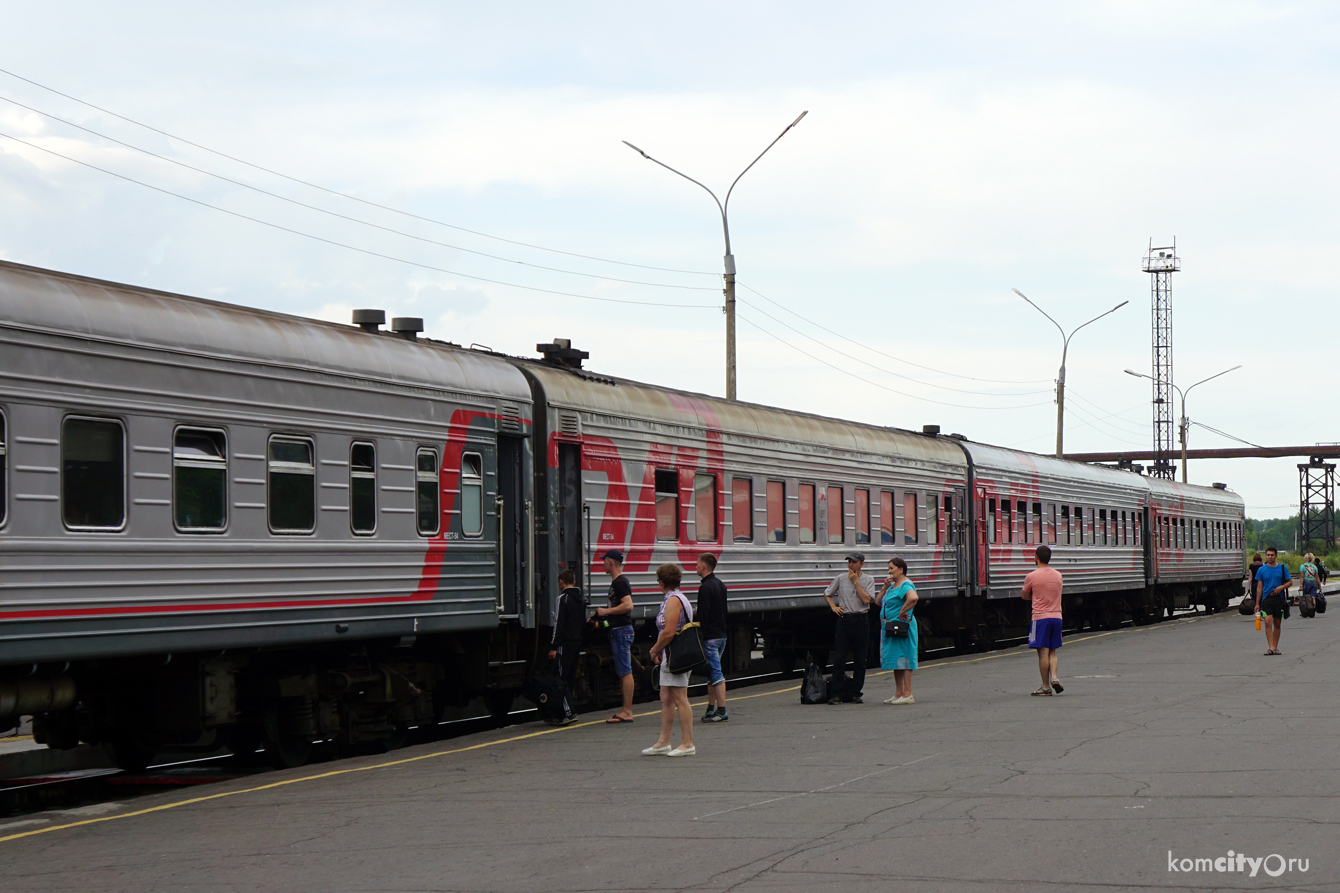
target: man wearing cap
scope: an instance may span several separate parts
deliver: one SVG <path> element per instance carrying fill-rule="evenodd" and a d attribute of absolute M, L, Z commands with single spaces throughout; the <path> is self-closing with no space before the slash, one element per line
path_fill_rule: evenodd
<path fill-rule="evenodd" d="M 872 575 L 863 573 L 864 555 L 857 550 L 846 555 L 847 570 L 831 582 L 824 593 L 826 601 L 837 617 L 835 636 L 832 679 L 829 704 L 850 703 L 862 703 L 862 692 L 866 671 L 866 660 L 870 636 L 869 627 L 869 610 L 876 584 Z M 850 682 L 845 674 L 849 650 L 854 664 Z"/>
<path fill-rule="evenodd" d="M 620 550 L 612 549 L 604 553 L 602 559 L 605 571 L 612 579 L 608 594 L 609 607 L 596 608 L 596 620 L 608 625 L 609 643 L 613 659 L 615 672 L 620 678 L 622 694 L 622 709 L 605 721 L 608 723 L 633 723 L 632 705 L 634 690 L 634 680 L 632 674 L 631 649 L 634 636 L 631 613 L 633 609 L 632 590 L 629 580 L 622 572 L 624 556 Z"/>

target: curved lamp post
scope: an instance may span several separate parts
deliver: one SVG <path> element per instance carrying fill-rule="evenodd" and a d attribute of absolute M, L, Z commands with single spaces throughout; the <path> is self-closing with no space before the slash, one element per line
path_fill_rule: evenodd
<path fill-rule="evenodd" d="M 808 114 L 806 109 L 792 122 L 737 176 L 728 189 L 724 202 L 709 188 L 702 183 L 660 161 L 626 140 L 624 144 L 649 160 L 703 188 L 717 203 L 721 217 L 725 242 L 724 268 L 725 278 L 725 302 L 727 353 L 726 398 L 736 400 L 736 388 L 735 263 L 731 250 L 728 223 L 728 203 L 734 187 L 748 170 L 752 168 L 772 147 Z"/>
<path fill-rule="evenodd" d="M 1181 399 L 1181 411 L 1179 425 L 1179 434 L 1181 450 L 1182 478 L 1183 483 L 1188 483 L 1187 454 L 1187 439 L 1189 424 L 1189 420 L 1186 414 L 1186 396 L 1194 387 L 1241 368 L 1243 366 L 1240 365 L 1224 370 L 1189 386 L 1183 391 L 1174 384 L 1170 383 Z M 1133 376 L 1153 380 L 1152 376 L 1134 371 L 1126 368 L 1125 373 Z"/>
<path fill-rule="evenodd" d="M 1126 305 L 1130 301 L 1124 301 L 1109 310 L 1078 326 L 1067 335 L 1057 322 L 1019 290 L 1016 287 L 1013 291 L 1041 313 L 1056 326 L 1063 339 L 1063 352 L 1057 382 L 1056 396 L 1057 404 L 1056 458 L 1063 458 L 1063 430 L 1065 374 L 1069 340 L 1081 329 Z"/>

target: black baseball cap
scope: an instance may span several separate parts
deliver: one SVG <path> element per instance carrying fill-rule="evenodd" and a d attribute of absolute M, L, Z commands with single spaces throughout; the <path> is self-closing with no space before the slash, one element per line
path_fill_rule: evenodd
<path fill-rule="evenodd" d="M 624 563 L 624 554 L 619 549 L 609 549 L 601 556 L 601 560 L 610 559 L 620 564 Z"/>
<path fill-rule="evenodd" d="M 866 559 L 863 553 L 859 551 L 851 551 L 846 556 L 846 560 L 849 561 L 864 562 Z"/>

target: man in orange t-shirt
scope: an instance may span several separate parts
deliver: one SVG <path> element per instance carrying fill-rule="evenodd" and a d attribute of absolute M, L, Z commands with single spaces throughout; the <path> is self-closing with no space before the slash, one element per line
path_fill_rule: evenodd
<path fill-rule="evenodd" d="M 1032 615 L 1028 647 L 1037 650 L 1042 686 L 1031 694 L 1046 697 L 1064 690 L 1057 676 L 1058 652 L 1061 646 L 1063 576 L 1049 566 L 1051 551 L 1048 545 L 1038 545 L 1035 555 L 1037 569 L 1026 576 L 1022 591 L 1022 598 L 1031 601 Z"/>

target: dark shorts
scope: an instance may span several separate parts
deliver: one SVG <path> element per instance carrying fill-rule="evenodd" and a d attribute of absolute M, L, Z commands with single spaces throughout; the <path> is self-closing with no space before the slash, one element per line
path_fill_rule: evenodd
<path fill-rule="evenodd" d="M 1272 595 L 1266 597 L 1261 600 L 1261 610 L 1266 614 L 1278 620 L 1283 618 L 1285 607 L 1285 597 L 1282 595 Z"/>
<path fill-rule="evenodd" d="M 1062 645 L 1062 621 L 1058 618 L 1033 619 L 1030 629 L 1028 647 L 1034 649 L 1059 649 Z"/>

